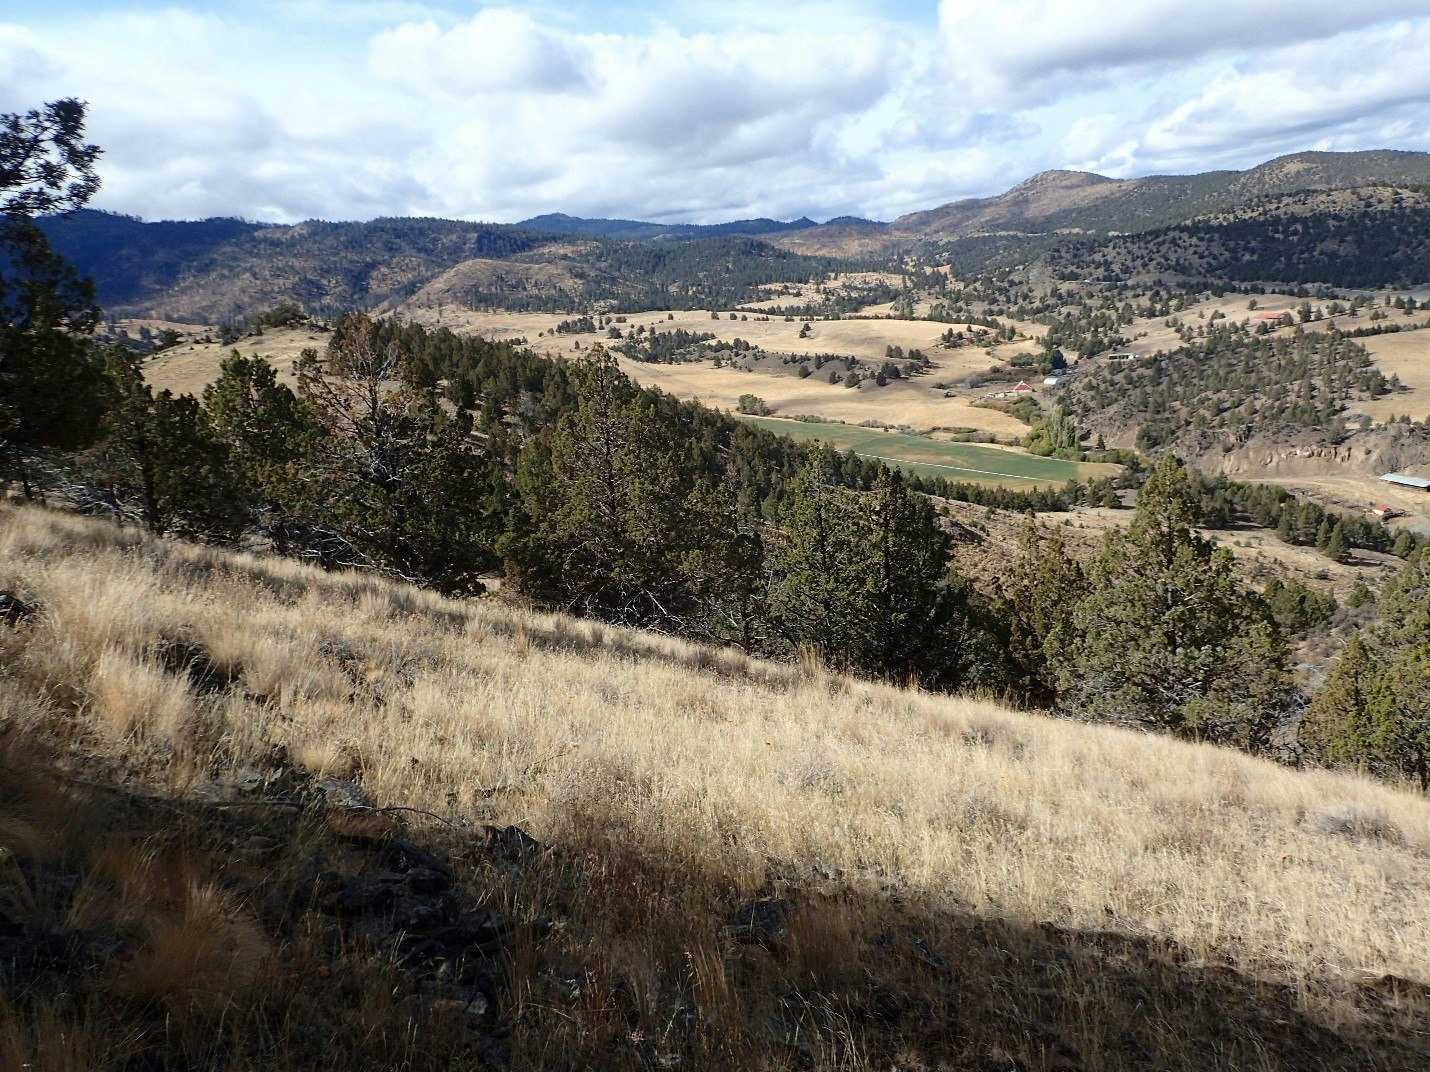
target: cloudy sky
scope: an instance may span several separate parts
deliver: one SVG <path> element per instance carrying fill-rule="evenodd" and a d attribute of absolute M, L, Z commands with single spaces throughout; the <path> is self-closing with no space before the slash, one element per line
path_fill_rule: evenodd
<path fill-rule="evenodd" d="M 1307 149 L 1430 148 L 1430 0 L 722 0 L 541 0 L 490 5 L 452 0 L 228 0 L 176 6 L 133 0 L 0 0 L 0 113 L 21 110 L 65 95 L 90 102 L 90 133 L 106 150 L 97 206 L 153 219 L 235 215 L 272 222 L 419 214 L 510 222 L 547 211 L 701 223 L 753 216 L 826 218 L 847 213 L 885 219 L 961 197 L 997 193 L 1042 168 L 1070 167 L 1123 176 L 1249 166 L 1281 153 Z"/>

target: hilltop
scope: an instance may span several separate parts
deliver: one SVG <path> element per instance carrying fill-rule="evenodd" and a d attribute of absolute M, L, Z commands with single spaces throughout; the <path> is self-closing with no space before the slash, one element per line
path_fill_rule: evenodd
<path fill-rule="evenodd" d="M 0 765 L 0 821 L 9 855 L 0 880 L 0 972 L 19 989 L 21 1023 L 48 1026 L 29 1036 L 0 1004 L 0 1052 L 12 1066 L 69 1053 L 67 1067 L 437 1068 L 442 1067 L 1128 1069 L 1409 1069 L 1429 1062 L 1430 802 L 1356 777 L 1289 770 L 1230 751 L 1011 712 L 986 701 L 923 695 L 491 601 L 458 602 L 368 577 L 204 548 L 34 508 L 0 513 Z"/>
<path fill-rule="evenodd" d="M 1277 158 L 1246 171 L 1215 171 L 1192 175 L 1115 179 L 1091 173 L 1060 170 L 1039 173 L 998 196 L 962 200 L 899 217 L 888 226 L 883 238 L 889 244 L 940 246 L 960 240 L 1009 232 L 1023 239 L 1070 233 L 1101 235 L 1148 230 L 1235 208 L 1254 200 L 1303 191 L 1383 185 L 1410 186 L 1430 182 L 1430 153 L 1385 151 L 1341 153 L 1301 153 Z M 848 237 L 843 229 L 831 228 L 827 233 L 818 228 L 772 239 L 802 252 L 836 253 Z"/>
<path fill-rule="evenodd" d="M 1430 184 L 1430 154 L 1401 152 L 1296 153 L 1249 170 L 1120 180 L 1075 171 L 1042 172 L 997 197 L 963 200 L 904 216 L 888 224 L 841 217 L 819 225 L 804 217 L 790 222 L 759 219 L 704 226 L 544 215 L 513 226 L 427 219 L 389 219 L 342 223 L 315 221 L 282 227 L 229 219 L 150 223 L 93 211 L 41 221 L 56 250 L 97 282 L 100 302 L 114 314 L 208 323 L 241 320 L 287 299 L 316 314 L 399 305 L 426 290 L 424 299 L 469 307 L 572 312 L 599 304 L 626 309 L 703 308 L 758 302 L 760 285 L 799 285 L 833 271 L 886 264 L 895 253 L 928 256 L 968 269 L 1028 260 L 1075 236 L 1105 237 L 1166 227 L 1302 191 Z"/>

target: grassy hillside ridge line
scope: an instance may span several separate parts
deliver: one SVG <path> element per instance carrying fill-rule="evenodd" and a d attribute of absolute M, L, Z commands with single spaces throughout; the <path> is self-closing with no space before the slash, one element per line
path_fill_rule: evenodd
<path fill-rule="evenodd" d="M 1029 486 L 1049 486 L 1113 472 L 1116 467 L 1084 464 L 1059 459 L 1045 458 L 989 446 L 946 442 L 881 430 L 852 427 L 840 424 L 804 422 L 787 418 L 740 415 L 740 419 L 799 440 L 812 440 L 828 443 L 839 449 L 851 449 L 858 455 L 879 459 L 903 469 L 928 475 L 942 475 L 948 471 L 996 478 L 985 482 Z M 930 460 L 938 457 L 961 458 L 972 460 L 986 459 L 985 464 L 1004 463 L 1001 469 L 988 469 Z"/>
<path fill-rule="evenodd" d="M 182 636 L 248 691 L 223 697 L 226 762 L 281 742 L 318 773 L 360 769 L 367 788 L 389 803 L 461 812 L 484 808 L 480 786 L 521 785 L 523 820 L 546 839 L 580 838 L 573 811 L 629 824 L 627 835 L 643 854 L 702 854 L 700 865 L 740 888 L 759 888 L 771 859 L 796 868 L 818 861 L 839 867 L 853 886 L 896 880 L 912 896 L 957 895 L 982 909 L 1103 926 L 1108 907 L 1135 930 L 1164 931 L 1209 954 L 1218 947 L 1311 984 L 1320 964 L 1342 979 L 1384 971 L 1424 979 L 1430 959 L 1430 800 L 1352 776 L 1289 770 L 1236 752 L 1008 711 L 983 700 L 940 697 L 747 659 L 742 655 L 491 601 L 459 602 L 359 574 L 326 574 L 292 561 L 223 552 L 33 508 L 0 512 L 0 579 L 42 609 L 23 672 L 79 673 L 84 722 L 113 749 L 182 744 L 204 699 L 164 676 L 173 705 L 131 704 L 97 686 L 119 666 L 154 672 L 149 652 L 159 639 Z M 1221 918 L 1191 918 L 1227 898 Z M 353 673 L 377 689 L 352 690 Z M 1378 831 L 1348 838 L 1340 827 Z"/>

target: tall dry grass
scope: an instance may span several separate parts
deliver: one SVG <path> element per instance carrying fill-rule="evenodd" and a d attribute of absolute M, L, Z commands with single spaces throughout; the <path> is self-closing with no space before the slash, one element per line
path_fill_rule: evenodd
<path fill-rule="evenodd" d="M 144 538 L 70 516 L 13 508 L 0 515 L 0 584 L 42 607 L 0 690 L 31 688 L 66 706 L 99 746 L 162 781 L 174 755 L 206 746 L 210 770 L 233 770 L 271 755 L 275 745 L 322 774 L 355 777 L 381 803 L 435 811 L 461 822 L 514 823 L 581 860 L 635 929 L 644 903 L 653 922 L 695 888 L 730 898 L 794 891 L 829 907 L 792 920 L 791 961 L 778 970 L 816 981 L 824 998 L 847 990 L 848 948 L 880 926 L 875 906 L 890 904 L 1016 928 L 1118 936 L 1175 950 L 1179 964 L 1230 965 L 1246 977 L 1295 990 L 1300 1010 L 1341 1031 L 1364 1028 L 1356 988 L 1381 977 L 1430 984 L 1430 800 L 1358 777 L 1287 769 L 1234 752 L 1008 711 L 986 701 L 919 694 L 491 602 L 459 603 L 355 574 L 324 575 L 299 564 Z M 732 966 L 699 929 L 678 940 L 685 984 L 701 1016 L 733 1016 Z M 237 684 L 210 697 L 153 660 L 162 643 L 177 638 L 198 647 Z M 619 963 L 632 933 L 607 934 L 585 948 L 604 962 Z M 820 1045 L 839 1038 L 837 1001 L 812 1014 L 825 1026 Z M 854 1035 L 818 1060 L 860 1066 Z M 1102 1030 L 1091 1013 L 1075 1028 L 1090 1046 Z M 1424 1007 L 1409 1004 L 1400 1015 L 1423 1027 Z M 1053 1054 L 1019 1058 L 1055 1068 Z"/>

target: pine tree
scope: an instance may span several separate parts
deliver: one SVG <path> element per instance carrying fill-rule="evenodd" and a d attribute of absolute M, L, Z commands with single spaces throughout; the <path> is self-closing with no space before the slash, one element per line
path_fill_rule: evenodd
<path fill-rule="evenodd" d="M 69 98 L 23 113 L 0 114 L 0 479 L 17 478 L 27 498 L 32 494 L 29 456 L 36 452 L 73 451 L 93 442 L 101 427 L 105 365 L 88 338 L 101 319 L 91 282 L 83 279 L 56 253 L 31 219 L 39 214 L 74 211 L 88 202 L 100 185 L 94 169 L 100 150 L 83 142 L 85 105 Z"/>
<path fill-rule="evenodd" d="M 1343 523 L 1337 520 L 1330 533 L 1328 539 L 1322 550 L 1326 557 L 1337 563 L 1344 563 L 1349 559 L 1350 554 Z"/>
<path fill-rule="evenodd" d="M 1317 551 L 1325 552 L 1329 545 L 1333 531 L 1333 525 L 1330 517 L 1325 517 L 1321 522 L 1316 534 L 1315 545 Z"/>

